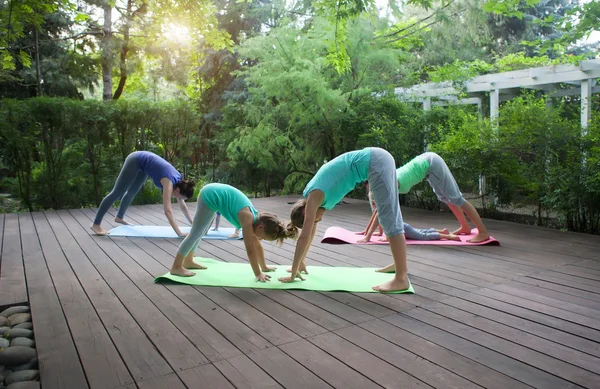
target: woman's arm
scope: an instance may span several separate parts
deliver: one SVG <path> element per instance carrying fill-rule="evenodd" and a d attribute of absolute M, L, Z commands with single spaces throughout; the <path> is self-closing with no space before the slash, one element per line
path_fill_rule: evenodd
<path fill-rule="evenodd" d="M 187 234 L 181 232 L 174 218 L 171 206 L 171 199 L 173 190 L 173 186 L 171 181 L 167 178 L 162 178 L 161 183 L 163 187 L 163 200 L 164 212 L 170 224 L 176 233 L 179 237 L 183 237 L 187 235 Z"/>
<path fill-rule="evenodd" d="M 185 200 L 179 199 L 177 199 L 180 209 L 183 213 L 191 225 L 192 223 L 193 225 L 193 221 Z"/>
<path fill-rule="evenodd" d="M 323 202 L 324 198 L 324 193 L 319 190 L 314 190 L 309 194 L 305 208 L 305 214 L 303 226 L 299 237 L 297 241 L 290 277 L 282 277 L 278 279 L 283 282 L 293 282 L 297 277 L 304 281 L 303 276 L 298 271 L 301 263 L 303 263 L 314 238 L 316 231 L 317 214 L 320 206 Z"/>

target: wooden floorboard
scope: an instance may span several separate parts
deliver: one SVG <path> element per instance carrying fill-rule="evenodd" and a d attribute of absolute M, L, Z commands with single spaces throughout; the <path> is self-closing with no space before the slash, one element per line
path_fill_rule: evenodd
<path fill-rule="evenodd" d="M 43 388 L 112 388 L 116 389 L 193 388 L 508 388 L 600 388 L 600 249 L 600 237 L 486 220 L 486 226 L 502 245 L 472 247 L 408 246 L 409 275 L 417 294 L 397 295 L 208 287 L 153 283 L 154 277 L 166 273 L 182 240 L 92 236 L 89 226 L 95 215 L 95 208 L 0 215 L 0 291 L 11 290 L 8 295 L 0 294 L 0 304 L 31 303 Z M 342 226 L 355 231 L 364 229 L 370 215 L 368 202 L 348 199 L 318 222 L 316 239 L 307 256 L 308 266 L 380 267 L 392 262 L 389 246 L 321 245 L 320 240 L 327 227 Z M 202 241 L 195 255 L 248 264 L 248 276 L 253 276 L 242 240 Z M 433 212 L 403 208 L 404 220 L 417 227 L 457 227 L 456 221 L 449 212 Z M 168 225 L 161 205 L 132 206 L 125 217 L 135 224 Z M 287 241 L 280 247 L 264 241 L 267 263 L 288 268 L 295 250 L 294 241 Z M 287 220 L 294 196 L 252 200 L 259 210 L 268 210 Z M 107 228 L 115 227 L 115 210 L 109 210 L 102 224 Z M 173 208 L 179 225 L 189 225 L 181 212 Z M 193 215 L 196 206 L 193 202 L 188 205 Z"/>
<path fill-rule="evenodd" d="M 6 214 L 4 222 L 4 232 L 2 250 L 2 258 L 0 264 L 0 307 L 2 307 L 29 302 L 28 301 L 27 291 L 23 261 L 19 223 L 19 219 L 17 214 Z"/>

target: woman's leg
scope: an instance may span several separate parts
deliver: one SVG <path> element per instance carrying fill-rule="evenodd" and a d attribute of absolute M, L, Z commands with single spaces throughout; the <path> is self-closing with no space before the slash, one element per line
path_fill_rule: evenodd
<path fill-rule="evenodd" d="M 144 171 L 138 171 L 137 175 L 127 190 L 127 191 L 121 200 L 118 212 L 115 221 L 122 223 L 127 224 L 123 219 L 126 211 L 130 205 L 134 198 L 139 192 L 149 176 Z"/>
<path fill-rule="evenodd" d="M 193 255 L 195 250 L 198 246 L 202 238 L 208 232 L 216 211 L 212 211 L 200 197 L 198 197 L 196 211 L 190 232 L 180 245 L 173 264 L 170 273 L 174 275 L 187 276 L 192 276 L 196 273 L 186 270 L 189 268 L 204 269 L 204 266 L 197 264 L 193 261 Z"/>
<path fill-rule="evenodd" d="M 396 170 L 394 158 L 387 151 L 377 148 L 371 150 L 371 159 L 368 178 L 369 183 L 376 205 L 378 212 L 378 219 L 389 241 L 396 272 L 393 279 L 381 285 L 372 288 L 377 291 L 384 292 L 400 291 L 408 289 L 410 284 L 408 279 L 407 270 L 406 245 L 402 216 L 398 200 L 398 186 L 396 176 Z"/>
<path fill-rule="evenodd" d="M 101 223 L 110 206 L 126 192 L 136 177 L 138 172 L 137 163 L 137 157 L 135 153 L 132 153 L 126 158 L 120 173 L 111 192 L 102 200 L 99 207 L 92 226 L 92 230 L 98 234 L 106 235 L 106 231 L 101 227 Z"/>

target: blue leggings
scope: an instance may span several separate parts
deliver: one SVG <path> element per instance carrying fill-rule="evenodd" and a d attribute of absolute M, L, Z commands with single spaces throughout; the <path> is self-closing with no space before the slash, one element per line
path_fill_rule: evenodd
<path fill-rule="evenodd" d="M 211 210 L 202 199 L 199 195 L 198 197 L 196 210 L 191 229 L 189 233 L 179 246 L 178 253 L 185 257 L 198 246 L 203 236 L 207 233 L 214 218 L 216 212 Z"/>
<path fill-rule="evenodd" d="M 95 225 L 100 225 L 104 216 L 110 207 L 117 199 L 121 198 L 120 206 L 117 215 L 118 218 L 123 218 L 127 209 L 130 205 L 133 199 L 141 189 L 148 177 L 146 173 L 137 168 L 137 152 L 133 152 L 126 158 L 120 173 L 111 192 L 103 199 L 98 209 L 94 222 Z"/>

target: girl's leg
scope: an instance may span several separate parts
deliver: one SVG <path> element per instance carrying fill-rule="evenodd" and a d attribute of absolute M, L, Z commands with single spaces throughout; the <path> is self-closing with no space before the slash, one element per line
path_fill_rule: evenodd
<path fill-rule="evenodd" d="M 476 226 L 478 230 L 478 234 L 467 242 L 478 243 L 489 239 L 489 234 L 482 220 L 475 207 L 470 203 L 467 200 L 461 208 Z"/>
<path fill-rule="evenodd" d="M 428 229 L 418 229 L 411 226 L 405 223 L 404 226 L 406 239 L 419 240 L 439 240 L 441 235 L 434 230 Z"/>
<path fill-rule="evenodd" d="M 101 223 L 106 213 L 112 204 L 124 194 L 135 179 L 138 171 L 137 164 L 137 158 L 136 153 L 132 153 L 126 158 L 120 173 L 111 192 L 104 198 L 100 204 L 91 229 L 98 234 L 104 235 L 108 232 L 101 227 Z"/>
<path fill-rule="evenodd" d="M 203 269 L 205 267 L 194 262 L 193 259 L 194 252 L 200 241 L 207 232 L 215 215 L 215 211 L 212 211 L 200 197 L 198 197 L 196 211 L 190 232 L 182 242 L 175 257 L 170 273 L 174 275 L 187 276 L 193 276 L 195 273 L 186 269 L 190 268 Z"/>
<path fill-rule="evenodd" d="M 148 177 L 146 173 L 142 171 L 138 171 L 135 178 L 127 190 L 127 191 L 121 200 L 118 212 L 115 221 L 120 223 L 129 224 L 123 220 L 126 211 L 130 205 L 136 195 L 138 194 Z"/>
<path fill-rule="evenodd" d="M 218 231 L 219 225 L 220 227 L 220 222 L 221 216 L 220 212 L 217 212 L 216 215 L 215 222 L 215 226 L 213 230 L 214 231 Z"/>
<path fill-rule="evenodd" d="M 394 158 L 387 151 L 377 148 L 373 148 L 371 152 L 371 159 L 368 177 L 369 184 L 375 201 L 378 212 L 378 219 L 389 241 L 396 272 L 393 279 L 381 285 L 375 286 L 372 288 L 377 291 L 384 292 L 399 291 L 408 289 L 410 284 L 408 279 L 407 270 L 406 243 L 401 212 L 398 200 L 398 186 L 396 176 L 396 170 Z"/>

